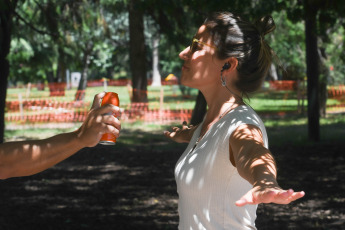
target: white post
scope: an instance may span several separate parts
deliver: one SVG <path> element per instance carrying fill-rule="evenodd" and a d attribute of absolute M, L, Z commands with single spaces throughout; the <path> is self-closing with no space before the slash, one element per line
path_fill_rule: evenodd
<path fill-rule="evenodd" d="M 70 76 L 70 72 L 67 68 L 66 73 L 66 87 L 67 89 L 71 89 Z"/>
<path fill-rule="evenodd" d="M 162 118 L 163 114 L 163 111 L 164 107 L 163 109 L 164 99 L 164 89 L 165 88 L 161 87 L 160 94 L 160 103 L 159 118 L 161 124 L 162 124 L 163 116 Z"/>
<path fill-rule="evenodd" d="M 30 94 L 31 87 L 31 83 L 29 82 L 27 86 L 26 97 L 27 98 L 29 98 Z"/>
<path fill-rule="evenodd" d="M 164 110 L 163 109 L 164 104 L 163 106 L 164 103 L 164 89 L 165 88 L 161 87 L 160 94 L 160 110 Z"/>
<path fill-rule="evenodd" d="M 155 35 L 153 39 L 153 52 L 152 50 L 153 61 L 152 68 L 153 72 L 152 81 L 153 79 L 151 86 L 161 86 L 161 76 L 159 72 L 159 52 L 158 47 L 159 49 L 159 44 L 160 38 L 159 40 L 159 35 Z"/>
<path fill-rule="evenodd" d="M 107 80 L 108 79 L 104 78 L 103 79 L 104 85 L 103 83 L 104 87 L 104 91 L 107 92 Z"/>
<path fill-rule="evenodd" d="M 19 103 L 19 107 L 21 119 L 22 121 L 24 119 L 23 108 L 22 95 L 20 92 L 18 95 Z"/>

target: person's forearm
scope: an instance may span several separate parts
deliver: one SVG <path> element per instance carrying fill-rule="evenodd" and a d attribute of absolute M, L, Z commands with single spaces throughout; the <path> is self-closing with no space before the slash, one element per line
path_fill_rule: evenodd
<path fill-rule="evenodd" d="M 2 144 L 0 151 L 0 179 L 4 179 L 12 177 L 25 176 L 31 175 L 42 171 L 56 164 L 72 155 L 85 146 L 78 141 L 77 134 L 73 132 L 71 133 L 66 133 L 57 135 L 47 139 L 34 141 L 9 142 Z"/>
<path fill-rule="evenodd" d="M 277 172 L 276 165 L 273 157 L 267 149 L 262 147 L 253 152 L 253 157 L 246 160 L 240 161 L 238 166 L 238 170 L 241 176 L 248 181 L 254 186 L 259 186 L 263 185 L 271 187 L 279 187 L 276 180 Z"/>
<path fill-rule="evenodd" d="M 253 162 L 251 166 L 252 170 L 253 186 L 262 186 L 275 188 L 279 187 L 276 179 L 277 173 L 276 165 L 272 155 L 268 154 L 266 154 L 260 157 L 263 159 L 259 159 Z"/>

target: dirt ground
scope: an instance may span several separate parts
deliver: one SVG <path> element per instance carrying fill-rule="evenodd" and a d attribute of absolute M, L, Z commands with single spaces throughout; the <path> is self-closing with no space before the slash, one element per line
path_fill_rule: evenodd
<path fill-rule="evenodd" d="M 178 222 L 176 186 L 173 174 L 174 166 L 179 156 L 183 152 L 185 145 L 171 143 L 163 139 L 157 134 L 149 137 L 145 143 L 133 144 L 129 145 L 119 142 L 115 147 L 101 146 L 83 149 L 70 158 L 50 169 L 36 175 L 22 178 L 14 178 L 0 181 L 0 230 L 25 229 L 116 229 L 120 230 L 131 229 L 177 229 Z M 279 167 L 279 182 L 282 187 L 306 191 L 306 197 L 289 205 L 278 205 L 270 204 L 260 205 L 258 209 L 257 227 L 262 230 L 291 229 L 301 230 L 310 229 L 345 229 L 345 161 L 344 156 L 345 142 L 298 145 L 288 144 L 280 146 L 271 146 L 271 151 L 275 153 L 276 160 Z"/>

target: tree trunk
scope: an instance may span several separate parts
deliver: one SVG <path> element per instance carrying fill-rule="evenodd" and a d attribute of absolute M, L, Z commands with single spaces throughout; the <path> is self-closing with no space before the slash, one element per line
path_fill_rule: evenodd
<path fill-rule="evenodd" d="M 66 78 L 66 67 L 64 55 L 63 49 L 59 48 L 58 53 L 58 63 L 57 70 L 56 74 L 57 82 L 64 82 Z"/>
<path fill-rule="evenodd" d="M 139 8 L 140 1 L 131 0 L 128 2 L 129 14 L 129 23 L 130 45 L 130 64 L 132 76 L 133 92 L 133 102 L 147 102 L 147 88 L 146 65 L 146 59 L 145 42 L 144 33 L 143 12 Z"/>
<path fill-rule="evenodd" d="M 83 69 L 79 83 L 78 88 L 76 93 L 75 98 L 76 101 L 80 101 L 84 100 L 85 96 L 85 90 L 87 86 L 88 71 L 89 69 L 91 54 L 93 47 L 93 43 L 91 42 L 90 41 L 87 45 L 86 49 L 84 52 L 83 65 Z"/>
<path fill-rule="evenodd" d="M 46 71 L 45 74 L 46 72 L 46 76 L 48 83 L 52 83 L 56 82 L 56 80 L 54 76 L 54 72 L 52 71 Z"/>
<path fill-rule="evenodd" d="M 319 64 L 318 49 L 317 45 L 316 22 L 316 17 L 318 9 L 313 5 L 311 1 L 306 0 L 304 5 L 305 15 L 306 16 L 305 21 L 306 50 L 307 68 L 307 87 L 308 109 L 308 136 L 310 140 L 317 142 L 320 140 L 320 127 L 319 120 L 320 116 L 319 109 Z"/>
<path fill-rule="evenodd" d="M 9 67 L 10 69 L 9 63 L 7 59 L 7 54 L 8 56 L 10 50 L 12 21 L 13 13 L 17 3 L 17 0 L 10 1 L 6 0 L 1 4 L 0 13 L 0 71 L 0 129 L 0 143 L 4 143 L 5 119 L 5 114 L 6 98 L 8 81 L 9 71 Z"/>
<path fill-rule="evenodd" d="M 202 122 L 203 119 L 206 113 L 207 108 L 207 104 L 203 94 L 199 91 L 196 101 L 196 102 L 192 115 L 191 121 L 191 125 L 197 125 Z"/>
<path fill-rule="evenodd" d="M 327 56 L 324 48 L 321 48 L 317 51 L 319 51 L 319 65 L 320 63 L 319 70 L 320 75 L 319 80 L 319 95 L 320 111 L 320 115 L 321 117 L 325 117 L 326 115 L 326 107 L 328 95 L 327 88 L 327 82 L 329 78 L 330 74 L 329 68 L 327 66 L 325 62 L 325 61 L 327 58 Z"/>

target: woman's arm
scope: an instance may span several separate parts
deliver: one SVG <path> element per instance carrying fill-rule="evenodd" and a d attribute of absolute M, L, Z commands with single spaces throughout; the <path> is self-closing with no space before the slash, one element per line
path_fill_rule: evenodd
<path fill-rule="evenodd" d="M 100 107 L 100 101 L 104 95 L 104 93 L 100 93 L 95 96 L 93 105 L 86 119 L 78 130 L 74 132 L 60 134 L 46 139 L 39 140 L 12 142 L 4 143 L 0 145 L 0 179 L 4 179 L 12 177 L 26 176 L 35 174 L 44 170 L 58 163 L 72 155 L 82 148 L 95 146 L 98 142 L 103 134 L 110 132 L 118 136 L 121 128 L 120 121 L 111 115 L 105 115 L 111 113 L 112 113 L 119 117 L 120 111 L 118 107 L 111 105 Z"/>
<path fill-rule="evenodd" d="M 164 135 L 174 141 L 180 143 L 189 143 L 189 142 L 191 139 L 195 130 L 198 126 L 188 126 L 186 122 L 184 121 L 182 125 L 182 128 L 174 127 L 172 128 L 172 132 L 168 131 L 164 131 Z"/>
<path fill-rule="evenodd" d="M 294 192 L 292 189 L 286 190 L 281 189 L 276 179 L 277 173 L 276 165 L 273 157 L 271 153 L 264 145 L 262 134 L 259 128 L 253 125 L 242 125 L 236 129 L 230 138 L 230 158 L 235 165 L 240 175 L 250 183 L 253 185 L 253 188 L 238 201 L 237 200 L 236 205 L 241 206 L 248 204 L 270 203 L 287 204 L 304 196 L 304 192 Z"/>

